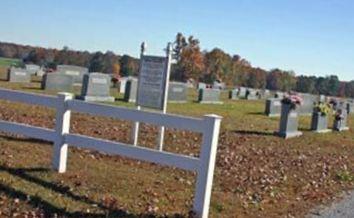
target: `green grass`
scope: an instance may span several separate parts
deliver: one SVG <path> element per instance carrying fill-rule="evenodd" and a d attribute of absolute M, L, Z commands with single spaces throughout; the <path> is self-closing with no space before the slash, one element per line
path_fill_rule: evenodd
<path fill-rule="evenodd" d="M 228 100 L 226 91 L 222 96 L 224 105 L 199 104 L 195 102 L 197 92 L 190 90 L 188 104 L 168 104 L 168 112 L 178 114 L 199 117 L 213 113 L 223 117 L 220 136 L 210 212 L 211 217 L 282 217 L 291 216 L 302 217 L 315 205 L 330 201 L 333 197 L 345 190 L 354 188 L 353 174 L 354 164 L 354 116 L 349 119 L 350 131 L 339 133 L 317 134 L 310 131 L 310 117 L 304 116 L 299 119 L 300 129 L 305 133 L 302 137 L 286 140 L 273 136 L 279 125 L 279 118 L 270 118 L 263 115 L 264 101 Z M 2 216 L 11 216 L 17 213 L 24 216 L 27 212 L 49 216 L 57 215 L 72 217 L 125 217 L 148 216 L 151 212 L 157 216 L 171 215 L 187 216 L 192 204 L 194 190 L 195 174 L 184 171 L 117 157 L 111 157 L 70 147 L 67 173 L 59 174 L 51 170 L 52 145 L 48 143 L 10 135 L 0 135 L 0 210 Z M 71 132 L 128 143 L 131 129 L 131 122 L 99 117 L 94 117 L 79 113 L 72 113 Z M 0 120 L 15 121 L 53 129 L 54 111 L 41 107 L 0 101 Z M 165 147 L 166 151 L 190 155 L 198 155 L 201 141 L 201 135 L 167 128 Z M 156 128 L 148 125 L 142 125 L 139 142 L 140 146 L 155 147 L 157 133 Z M 39 89 L 39 83 L 23 84 L 13 84 L 0 80 L 0 87 L 31 92 L 55 95 L 55 91 L 47 93 Z M 134 108 L 134 104 L 118 100 L 114 105 Z M 123 97 L 112 88 L 112 94 L 119 100 Z M 79 87 L 74 92 L 79 95 Z"/>
<path fill-rule="evenodd" d="M 19 59 L 15 59 L 7 58 L 0 57 L 0 67 L 18 66 L 20 66 L 22 63 L 23 62 Z"/>

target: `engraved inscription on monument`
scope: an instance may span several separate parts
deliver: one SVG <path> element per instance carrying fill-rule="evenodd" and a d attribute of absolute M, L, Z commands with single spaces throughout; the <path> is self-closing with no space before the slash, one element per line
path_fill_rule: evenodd
<path fill-rule="evenodd" d="M 137 105 L 149 108 L 158 109 L 163 109 L 163 100 L 165 91 L 166 77 L 166 67 L 167 59 L 163 57 L 148 56 L 144 56 L 142 60 L 138 84 Z"/>

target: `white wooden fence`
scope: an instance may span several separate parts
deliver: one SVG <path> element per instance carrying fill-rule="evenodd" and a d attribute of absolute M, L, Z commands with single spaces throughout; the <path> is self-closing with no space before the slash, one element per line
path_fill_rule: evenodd
<path fill-rule="evenodd" d="M 221 117 L 214 115 L 206 115 L 203 119 L 199 119 L 161 113 L 141 111 L 137 110 L 85 102 L 73 99 L 72 94 L 68 93 L 58 93 L 58 97 L 26 93 L 17 91 L 0 89 L 0 99 L 44 106 L 56 109 L 56 121 L 54 130 L 16 123 L 4 121 L 0 121 L 0 131 L 23 135 L 29 137 L 54 142 L 53 161 L 53 166 L 58 172 L 63 173 L 66 171 L 68 144 L 87 149 L 91 149 L 114 155 L 121 155 L 127 157 L 197 172 L 196 187 L 193 209 L 198 217 L 208 217 L 209 208 L 214 171 Z M 145 123 L 172 128 L 187 130 L 204 134 L 199 158 L 182 155 L 116 142 L 80 135 L 70 133 L 70 119 L 71 111 L 74 111 Z"/>

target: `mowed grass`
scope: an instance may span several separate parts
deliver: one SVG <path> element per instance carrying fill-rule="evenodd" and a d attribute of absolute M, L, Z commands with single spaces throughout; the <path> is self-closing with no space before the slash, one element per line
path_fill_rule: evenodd
<path fill-rule="evenodd" d="M 7 58 L 0 57 L 0 67 L 16 66 L 18 66 L 23 62 L 19 59 L 15 59 Z"/>
<path fill-rule="evenodd" d="M 339 133 L 316 134 L 309 131 L 310 117 L 300 117 L 300 129 L 305 133 L 302 137 L 286 140 L 273 136 L 278 127 L 279 119 L 263 116 L 265 101 L 227 100 L 227 93 L 223 93 L 224 105 L 205 105 L 196 103 L 196 92 L 191 91 L 189 104 L 168 104 L 168 112 L 197 117 L 202 117 L 207 114 L 217 114 L 223 117 L 220 136 L 210 212 L 210 217 L 302 217 L 314 206 L 332 201 L 342 191 L 354 188 L 354 182 L 350 179 L 354 173 L 354 119 L 352 115 L 349 120 L 351 131 Z M 194 173 L 118 157 L 112 157 L 70 147 L 67 173 L 59 174 L 51 169 L 52 144 L 11 135 L 3 134 L 0 137 L 0 210 L 2 216 L 23 215 L 36 215 L 74 217 L 124 217 L 171 216 L 186 217 L 191 209 L 194 190 L 195 177 Z M 72 132 L 128 143 L 131 127 L 131 122 L 73 113 Z M 46 108 L 4 101 L 0 101 L 0 120 L 14 121 L 51 128 L 54 124 L 54 111 Z M 165 150 L 190 155 L 197 156 L 200 148 L 200 135 L 187 132 L 168 129 L 165 144 Z M 141 128 L 140 146 L 154 147 L 157 133 L 156 128 L 146 125 Z M 39 83 L 23 84 L 13 84 L 0 80 L 0 87 L 38 93 L 46 93 L 39 88 Z M 133 107 L 135 105 L 118 100 L 113 104 L 118 106 Z M 119 100 L 123 97 L 112 89 L 112 94 Z M 75 92 L 79 95 L 80 89 L 76 88 Z"/>

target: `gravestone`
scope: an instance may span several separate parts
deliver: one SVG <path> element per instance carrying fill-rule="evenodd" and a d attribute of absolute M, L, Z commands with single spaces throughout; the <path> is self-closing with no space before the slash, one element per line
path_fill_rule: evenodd
<path fill-rule="evenodd" d="M 319 95 L 319 102 L 325 103 L 326 101 L 326 96 L 324 95 Z"/>
<path fill-rule="evenodd" d="M 236 89 L 232 89 L 234 90 L 230 90 L 229 93 L 229 99 L 233 100 L 237 100 L 238 98 L 238 90 Z"/>
<path fill-rule="evenodd" d="M 98 73 L 94 72 L 94 73 L 85 74 L 83 80 L 83 84 L 81 94 L 81 99 L 85 100 L 86 101 L 101 101 L 101 102 L 105 101 L 114 102 L 115 98 L 111 96 L 110 95 L 110 86 L 111 78 L 108 74 Z"/>
<path fill-rule="evenodd" d="M 31 74 L 26 71 L 28 70 L 20 68 L 16 68 L 12 67 L 8 72 L 8 81 L 11 82 L 26 83 L 30 83 L 31 81 Z"/>
<path fill-rule="evenodd" d="M 84 75 L 88 73 L 88 68 L 78 66 L 68 65 L 58 65 L 57 68 L 57 72 L 72 76 L 74 79 L 74 84 L 79 85 L 77 84 L 82 84 Z"/>
<path fill-rule="evenodd" d="M 333 125 L 333 129 L 336 131 L 344 131 L 349 130 L 349 126 L 348 128 L 347 126 L 348 113 L 345 107 L 337 109 L 337 110 Z M 337 116 L 338 115 L 340 116 Z"/>
<path fill-rule="evenodd" d="M 244 98 L 242 99 L 246 98 L 247 90 L 247 88 L 243 87 L 239 87 L 238 90 L 238 97 L 240 98 Z"/>
<path fill-rule="evenodd" d="M 132 102 L 134 103 L 136 102 L 137 92 L 138 82 L 137 84 L 137 79 L 134 79 L 132 78 L 126 81 L 126 82 L 124 94 L 124 101 L 128 102 Z"/>
<path fill-rule="evenodd" d="M 314 110 L 312 114 L 311 126 L 311 130 L 318 133 L 326 133 L 331 131 L 332 130 L 328 129 L 328 116 L 321 113 L 316 110 Z"/>
<path fill-rule="evenodd" d="M 274 95 L 275 98 L 283 99 L 285 95 L 285 93 L 284 92 L 276 91 Z"/>
<path fill-rule="evenodd" d="M 270 98 L 266 100 L 265 114 L 270 117 L 273 117 L 280 116 L 281 112 L 281 106 L 282 108 L 281 99 L 274 98 Z"/>
<path fill-rule="evenodd" d="M 346 110 L 347 109 L 348 114 L 350 114 L 354 113 L 354 102 L 349 101 L 348 100 L 346 104 L 347 104 Z"/>
<path fill-rule="evenodd" d="M 286 139 L 288 138 L 297 137 L 302 135 L 302 132 L 298 131 L 298 113 L 296 109 L 291 109 L 291 108 L 290 104 L 282 104 L 279 131 L 275 134 Z"/>
<path fill-rule="evenodd" d="M 261 99 L 268 99 L 269 96 L 270 98 L 270 91 L 266 89 L 261 89 L 263 90 L 259 90 L 258 93 L 258 98 Z"/>
<path fill-rule="evenodd" d="M 62 91 L 71 92 L 73 89 L 74 82 L 74 78 L 71 76 L 66 74 L 60 73 L 47 73 L 45 74 L 44 75 L 41 84 L 41 88 L 45 90 Z"/>
<path fill-rule="evenodd" d="M 212 104 L 222 104 L 222 102 L 220 100 L 220 92 L 222 92 L 218 89 L 199 89 L 198 101 L 199 103 Z"/>
<path fill-rule="evenodd" d="M 120 78 L 119 83 L 119 93 L 120 93 L 124 94 L 126 89 L 126 85 L 129 80 L 132 79 L 137 80 L 137 78 L 136 77 L 128 76 L 126 77 L 124 77 Z"/>
<path fill-rule="evenodd" d="M 299 109 L 299 113 L 303 115 L 311 115 L 313 111 L 314 104 L 317 102 L 318 98 L 317 96 L 309 94 L 301 94 L 300 96 L 302 97 L 303 101 L 302 105 L 300 105 Z"/>
<path fill-rule="evenodd" d="M 257 100 L 258 98 L 257 90 L 253 89 L 247 89 L 246 94 L 246 99 L 249 100 Z"/>
<path fill-rule="evenodd" d="M 221 82 L 214 81 L 212 87 L 214 89 L 218 89 L 222 90 L 225 89 L 226 86 L 225 83 L 221 83 Z"/>
<path fill-rule="evenodd" d="M 180 103 L 186 103 L 187 101 L 187 85 L 186 83 L 178 82 L 169 82 L 168 100 L 169 102 Z"/>
<path fill-rule="evenodd" d="M 32 64 L 27 64 L 26 63 L 25 68 L 30 75 L 35 75 L 38 73 L 36 72 L 40 70 L 40 66 Z"/>
<path fill-rule="evenodd" d="M 207 88 L 207 84 L 205 83 L 199 82 L 198 85 L 198 89 L 206 89 Z"/>

